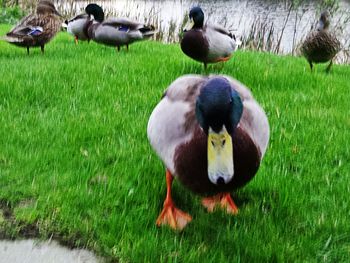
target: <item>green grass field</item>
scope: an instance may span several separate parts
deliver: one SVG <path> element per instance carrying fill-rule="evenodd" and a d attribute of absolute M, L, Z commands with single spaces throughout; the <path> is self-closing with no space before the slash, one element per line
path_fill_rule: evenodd
<path fill-rule="evenodd" d="M 131 262 L 348 262 L 350 251 L 349 195 L 350 191 L 350 119 L 349 115 L 350 87 L 350 67 L 335 65 L 329 75 L 324 72 L 326 65 L 317 65 L 314 73 L 310 72 L 307 62 L 303 58 L 284 57 L 260 53 L 238 51 L 225 66 L 209 66 L 209 72 L 230 75 L 247 85 L 268 114 L 271 128 L 271 138 L 268 152 L 255 179 L 232 196 L 241 210 L 237 216 L 229 216 L 220 211 L 209 214 L 202 208 L 199 197 L 192 194 L 176 182 L 173 187 L 174 199 L 179 207 L 193 216 L 193 220 L 183 232 L 175 232 L 166 227 L 156 228 L 155 221 L 162 207 L 166 191 L 164 167 L 149 145 L 146 133 L 147 122 L 151 112 L 160 99 L 164 89 L 177 77 L 190 73 L 205 74 L 203 66 L 183 55 L 178 45 L 166 45 L 155 42 L 144 42 L 131 45 L 129 52 L 116 50 L 93 43 L 74 45 L 73 38 L 61 32 L 47 47 L 44 56 L 37 47 L 28 57 L 25 50 L 0 41 L 0 208 L 0 238 L 21 238 L 25 237 L 56 238 L 72 246 L 87 247 L 110 261 Z M 4 34 L 11 27 L 2 25 L 0 35 Z"/>

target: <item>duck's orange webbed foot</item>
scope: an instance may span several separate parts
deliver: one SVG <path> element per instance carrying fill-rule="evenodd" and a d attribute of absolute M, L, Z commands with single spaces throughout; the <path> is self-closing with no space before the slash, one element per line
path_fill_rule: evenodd
<path fill-rule="evenodd" d="M 221 193 L 212 197 L 203 198 L 202 201 L 202 205 L 206 207 L 208 211 L 209 212 L 213 212 L 216 207 L 219 206 L 223 209 L 229 214 L 231 214 L 235 215 L 238 213 L 238 209 L 231 197 L 229 193 Z"/>
<path fill-rule="evenodd" d="M 192 217 L 188 214 L 176 208 L 172 200 L 171 193 L 171 187 L 173 179 L 173 177 L 168 169 L 166 172 L 167 191 L 167 195 L 165 200 L 163 209 L 161 213 L 158 217 L 156 222 L 157 226 L 164 225 L 168 225 L 172 228 L 176 230 L 182 230 L 192 219 Z"/>
<path fill-rule="evenodd" d="M 182 230 L 192 219 L 192 217 L 188 214 L 182 211 L 175 207 L 175 205 L 171 202 L 172 203 L 165 204 L 163 209 L 156 222 L 157 226 L 164 225 L 168 225 L 172 228 L 176 230 Z"/>
<path fill-rule="evenodd" d="M 216 62 L 226 62 L 230 60 L 231 59 L 231 55 L 227 57 L 222 57 L 217 59 Z"/>

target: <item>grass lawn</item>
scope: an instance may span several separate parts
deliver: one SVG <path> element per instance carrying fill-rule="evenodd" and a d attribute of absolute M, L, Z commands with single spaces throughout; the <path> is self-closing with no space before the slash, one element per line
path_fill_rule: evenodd
<path fill-rule="evenodd" d="M 350 148 L 349 144 L 350 132 L 350 67 L 335 65 L 329 75 L 324 72 L 326 65 L 317 65 L 315 73 L 311 73 L 307 61 L 301 58 L 283 57 L 260 53 L 238 51 L 225 66 L 209 66 L 209 72 L 232 76 L 248 86 L 268 114 L 271 128 L 271 139 L 267 154 L 255 179 L 244 188 L 232 194 L 241 212 L 236 216 L 229 216 L 219 211 L 209 215 L 200 204 L 200 199 L 175 182 L 173 187 L 174 199 L 179 207 L 193 216 L 193 220 L 183 232 L 175 232 L 166 227 L 156 228 L 155 221 L 162 207 L 166 191 L 164 167 L 149 145 L 146 133 L 147 122 L 151 112 L 160 99 L 164 89 L 177 77 L 190 73 L 205 74 L 203 66 L 183 55 L 178 45 L 166 45 L 152 41 L 132 44 L 128 53 L 124 49 L 118 53 L 112 48 L 85 43 L 75 46 L 72 36 L 61 32 L 46 48 L 45 56 L 36 47 L 28 57 L 25 50 L 0 41 L 0 209 L 0 238 L 21 238 L 25 237 L 56 238 L 71 246 L 86 247 L 105 257 L 110 261 L 131 262 L 346 262 L 350 256 Z M 11 27 L 1 25 L 0 36 Z"/>

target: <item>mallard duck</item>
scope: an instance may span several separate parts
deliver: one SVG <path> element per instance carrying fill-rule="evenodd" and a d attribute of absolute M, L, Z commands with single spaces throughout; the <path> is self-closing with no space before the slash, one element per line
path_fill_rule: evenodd
<path fill-rule="evenodd" d="M 79 39 L 83 41 L 86 40 L 90 41 L 90 39 L 88 35 L 88 30 L 89 26 L 93 23 L 93 20 L 91 16 L 85 12 L 84 14 L 81 14 L 75 17 L 68 21 L 66 21 L 67 27 L 67 32 L 74 36 L 75 42 L 77 45 Z M 91 4 L 97 12 L 95 12 L 97 16 L 96 19 L 100 21 L 104 21 L 104 13 L 102 7 L 96 4 Z"/>
<path fill-rule="evenodd" d="M 330 14 L 328 11 L 324 11 L 321 15 L 318 24 L 317 30 L 310 33 L 305 40 L 302 45 L 301 50 L 306 59 L 308 60 L 311 70 L 313 69 L 313 63 L 325 63 L 330 61 L 329 65 L 327 66 L 326 71 L 329 72 L 333 63 L 333 59 L 340 50 L 341 46 L 339 41 L 335 35 L 335 34 L 329 31 L 330 19 Z"/>
<path fill-rule="evenodd" d="M 184 53 L 191 58 L 197 61 L 204 63 L 204 67 L 206 68 L 208 63 L 213 63 L 230 60 L 232 54 L 237 48 L 236 40 L 235 36 L 222 26 L 216 25 L 204 24 L 204 13 L 199 6 L 191 8 L 189 15 L 189 22 L 184 29 L 184 34 L 181 43 L 181 48 Z"/>
<path fill-rule="evenodd" d="M 266 151 L 269 139 L 269 124 L 265 113 L 253 97 L 250 91 L 243 84 L 227 76 L 213 75 L 209 76 L 187 75 L 179 78 L 172 83 L 165 92 L 161 100 L 152 113 L 149 119 L 147 130 L 148 137 L 151 145 L 165 165 L 166 171 L 167 193 L 163 209 L 156 222 L 157 225 L 167 224 L 176 229 L 183 229 L 191 220 L 191 216 L 175 207 L 171 195 L 171 187 L 174 176 L 186 187 L 195 193 L 205 196 L 201 202 L 211 213 L 218 204 L 229 213 L 236 214 L 238 209 L 230 196 L 230 192 L 247 184 L 255 175 Z"/>
<path fill-rule="evenodd" d="M 32 47 L 40 46 L 43 53 L 45 44 L 49 42 L 61 28 L 61 16 L 56 9 L 54 5 L 51 1 L 45 0 L 41 0 L 38 4 L 36 9 L 36 13 L 27 16 L 20 21 L 10 32 L 6 34 L 4 40 L 12 44 L 23 47 L 27 47 L 27 52 L 29 55 L 29 48 Z"/>
<path fill-rule="evenodd" d="M 136 41 L 142 40 L 155 35 L 154 26 L 148 26 L 144 24 L 131 20 L 127 18 L 110 18 L 104 21 L 104 16 L 100 9 L 97 8 L 96 5 L 90 4 L 86 7 L 86 12 L 94 17 L 94 22 L 89 26 L 88 31 L 89 37 L 98 43 L 104 44 L 110 46 L 116 47 L 119 51 L 121 46 L 125 45 L 128 50 L 128 45 Z"/>

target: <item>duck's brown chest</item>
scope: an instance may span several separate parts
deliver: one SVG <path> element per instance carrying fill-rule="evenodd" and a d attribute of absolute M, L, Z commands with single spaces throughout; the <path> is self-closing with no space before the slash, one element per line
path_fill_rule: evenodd
<path fill-rule="evenodd" d="M 184 34 L 184 36 L 181 42 L 181 48 L 182 50 L 185 54 L 193 59 L 201 62 L 205 62 L 208 56 L 209 48 L 208 42 L 206 38 L 204 37 L 203 32 L 202 30 L 190 30 Z"/>
<path fill-rule="evenodd" d="M 247 133 L 240 128 L 237 128 L 232 135 L 234 168 L 234 177 L 230 183 L 220 186 L 211 183 L 208 177 L 207 166 L 207 138 L 203 131 L 198 127 L 192 140 L 177 147 L 175 151 L 174 161 L 175 165 L 175 174 L 181 183 L 192 191 L 202 195 L 208 195 L 223 192 L 228 192 L 243 186 L 253 178 L 259 168 L 261 155 L 256 146 Z"/>

